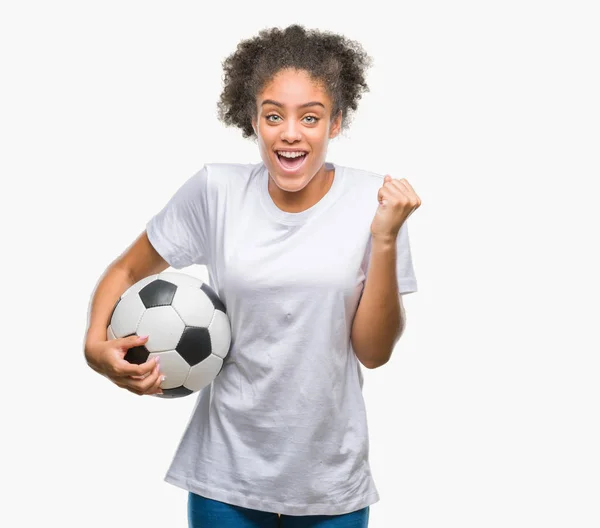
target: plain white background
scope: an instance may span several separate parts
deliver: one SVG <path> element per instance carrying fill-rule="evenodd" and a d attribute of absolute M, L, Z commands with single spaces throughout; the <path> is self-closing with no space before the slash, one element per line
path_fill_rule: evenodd
<path fill-rule="evenodd" d="M 128 247 L 181 184 L 207 162 L 259 162 L 258 146 L 216 120 L 216 103 L 222 87 L 221 61 L 260 29 L 294 23 L 340 33 L 361 43 L 375 61 L 367 76 L 370 92 L 363 96 L 350 130 L 330 144 L 328 160 L 409 180 L 424 204 L 408 221 L 419 292 L 404 298 L 409 323 L 387 366 L 364 374 L 372 467 L 382 500 L 371 508 L 371 527 L 598 527 L 600 523 L 600 408 L 598 208 L 600 94 L 598 16 L 591 1 L 419 2 L 392 4 L 370 1 L 355 7 L 346 2 L 252 3 L 148 2 L 122 0 L 98 2 L 6 2 L 0 9 L 0 147 L 3 284 L 2 350 L 3 382 L 1 472 L 3 494 L 0 523 L 5 526 L 186 527 L 186 492 L 162 482 L 196 398 L 172 401 L 137 396 L 120 389 L 88 368 L 82 356 L 89 298 L 105 268 Z M 204 267 L 190 267 L 183 271 L 206 279 Z"/>

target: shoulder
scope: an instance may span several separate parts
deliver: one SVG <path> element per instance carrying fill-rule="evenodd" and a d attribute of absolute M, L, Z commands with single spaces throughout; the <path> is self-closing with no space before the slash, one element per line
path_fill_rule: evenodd
<path fill-rule="evenodd" d="M 344 170 L 344 173 L 347 177 L 355 179 L 358 181 L 368 182 L 373 183 L 373 182 L 378 183 L 384 179 L 384 175 L 376 172 L 360 168 L 345 166 L 338 166 Z"/>
<path fill-rule="evenodd" d="M 262 163 L 245 163 L 229 163 L 214 162 L 210 163 L 206 163 L 202 169 L 204 171 L 208 188 L 214 190 L 233 188 L 241 188 L 241 184 L 247 184 L 259 173 Z"/>
<path fill-rule="evenodd" d="M 339 166 L 343 171 L 343 176 L 347 183 L 346 187 L 357 192 L 369 191 L 374 189 L 378 189 L 383 185 L 384 175 L 379 173 L 360 168 L 344 166 Z"/>

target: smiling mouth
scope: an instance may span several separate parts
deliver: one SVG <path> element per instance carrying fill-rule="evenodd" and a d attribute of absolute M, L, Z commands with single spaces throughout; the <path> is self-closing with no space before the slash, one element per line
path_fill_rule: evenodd
<path fill-rule="evenodd" d="M 308 156 L 308 153 L 298 157 L 294 158 L 286 158 L 276 153 L 277 158 L 280 166 L 285 172 L 297 172 L 304 164 Z"/>

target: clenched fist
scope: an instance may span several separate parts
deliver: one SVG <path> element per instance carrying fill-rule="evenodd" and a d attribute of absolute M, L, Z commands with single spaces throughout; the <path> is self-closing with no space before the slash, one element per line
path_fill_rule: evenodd
<path fill-rule="evenodd" d="M 374 238 L 379 238 L 389 240 L 395 240 L 402 225 L 406 220 L 421 204 L 421 200 L 412 187 L 405 178 L 399 179 L 394 179 L 387 174 L 384 178 L 384 184 L 378 191 L 377 199 L 378 198 L 379 205 L 371 225 L 371 233 Z"/>

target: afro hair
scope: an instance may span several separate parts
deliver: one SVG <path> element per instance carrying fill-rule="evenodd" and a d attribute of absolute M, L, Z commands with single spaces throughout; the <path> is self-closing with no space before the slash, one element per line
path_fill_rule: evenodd
<path fill-rule="evenodd" d="M 257 138 L 251 122 L 256 115 L 256 99 L 266 85 L 283 69 L 303 70 L 316 82 L 325 88 L 332 101 L 331 121 L 342 111 L 342 131 L 351 123 L 351 112 L 356 110 L 362 93 L 370 91 L 365 80 L 365 70 L 372 65 L 373 59 L 367 55 L 359 43 L 340 35 L 325 31 L 307 29 L 295 23 L 282 30 L 276 27 L 259 31 L 258 36 L 239 42 L 236 50 L 222 62 L 224 72 L 223 79 L 224 86 L 218 104 L 218 118 L 227 126 L 240 127 L 244 138 Z"/>

